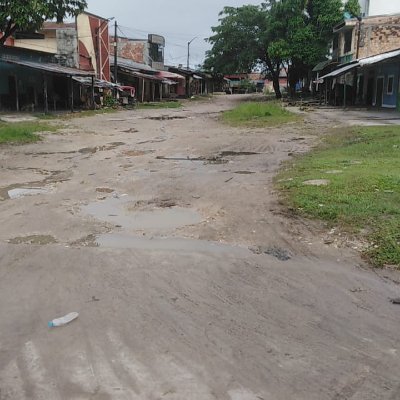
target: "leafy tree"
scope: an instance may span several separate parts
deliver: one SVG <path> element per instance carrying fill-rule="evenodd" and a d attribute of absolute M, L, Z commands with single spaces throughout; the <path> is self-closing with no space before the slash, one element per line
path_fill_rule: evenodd
<path fill-rule="evenodd" d="M 246 73 L 250 72 L 257 67 L 266 70 L 273 80 L 275 92 L 277 97 L 281 97 L 279 85 L 279 72 L 281 61 L 270 57 L 268 53 L 268 39 L 265 34 L 267 30 L 267 15 L 268 11 L 266 5 L 257 6 L 251 5 L 246 5 L 238 8 L 232 7 L 225 7 L 219 15 L 219 26 L 211 27 L 214 35 L 206 40 L 212 44 L 212 49 L 207 52 L 204 68 L 215 75 L 219 74 L 236 73 Z"/>
<path fill-rule="evenodd" d="M 344 11 L 349 13 L 351 16 L 355 17 L 360 16 L 361 12 L 361 8 L 358 0 L 348 0 L 346 4 L 345 5 Z"/>
<path fill-rule="evenodd" d="M 0 0 L 0 32 L 4 33 L 0 40 L 0 46 L 4 44 L 7 38 L 14 34 L 18 30 L 34 31 L 41 28 L 44 22 L 49 19 L 55 19 L 60 23 L 66 16 L 74 16 L 83 11 L 87 6 L 86 0 Z"/>
<path fill-rule="evenodd" d="M 268 30 L 269 44 L 268 51 L 271 56 L 277 59 L 282 59 L 288 67 L 290 85 L 293 91 L 296 83 L 299 79 L 307 76 L 312 67 L 327 56 L 333 36 L 333 27 L 339 23 L 343 17 L 341 0 L 282 0 L 278 1 L 271 1 L 268 16 Z"/>

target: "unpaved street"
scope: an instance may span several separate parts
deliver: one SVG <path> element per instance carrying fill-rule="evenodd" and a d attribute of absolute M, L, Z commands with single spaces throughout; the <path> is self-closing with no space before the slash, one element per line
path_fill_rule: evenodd
<path fill-rule="evenodd" d="M 125 111 L 69 120 L 59 134 L 45 134 L 42 143 L 0 148 L 0 399 L 193 400 L 396 400 L 400 399 L 400 306 L 390 304 L 389 298 L 400 297 L 399 275 L 371 271 L 353 250 L 328 243 L 323 227 L 292 217 L 281 207 L 271 181 L 282 162 L 310 148 L 324 131 L 338 122 L 307 114 L 305 122 L 272 129 L 231 128 L 220 123 L 218 113 L 246 96 L 214 96 L 214 100 L 189 103 L 182 109 Z M 79 318 L 63 328 L 47 328 L 47 321 L 73 311 L 79 312 Z"/>

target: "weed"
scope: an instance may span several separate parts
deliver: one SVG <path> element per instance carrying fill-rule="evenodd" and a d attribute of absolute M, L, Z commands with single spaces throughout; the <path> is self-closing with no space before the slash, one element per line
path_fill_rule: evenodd
<path fill-rule="evenodd" d="M 58 129 L 56 126 L 51 125 L 41 122 L 24 122 L 8 123 L 0 122 L 0 144 L 7 143 L 26 143 L 40 141 L 41 137 L 35 133 L 39 132 L 50 131 L 54 132 Z"/>
<path fill-rule="evenodd" d="M 300 117 L 288 111 L 282 107 L 280 103 L 276 102 L 248 102 L 240 105 L 234 109 L 223 113 L 223 120 L 227 123 L 234 126 L 251 126 L 255 127 L 270 126 L 275 126 L 290 122 L 299 121 Z"/>
<path fill-rule="evenodd" d="M 379 126 L 347 129 L 341 132 L 337 131 L 326 137 L 322 145 L 307 155 L 299 157 L 277 177 L 277 183 L 283 191 L 287 204 L 302 215 L 317 218 L 328 222 L 328 225 L 340 227 L 344 231 L 357 235 L 369 245 L 363 254 L 376 266 L 388 264 L 400 265 L 400 165 L 398 161 L 400 154 L 400 126 Z M 302 182 L 315 179 L 327 179 L 331 182 L 326 186 L 307 186 Z"/>

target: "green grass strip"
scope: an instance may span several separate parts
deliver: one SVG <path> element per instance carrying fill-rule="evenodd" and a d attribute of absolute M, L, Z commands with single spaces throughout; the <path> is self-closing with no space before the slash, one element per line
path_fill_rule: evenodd
<path fill-rule="evenodd" d="M 248 102 L 247 103 L 243 103 L 234 109 L 223 113 L 223 120 L 227 123 L 233 126 L 248 126 L 252 127 L 275 126 L 300 120 L 301 117 L 283 108 L 279 102 Z"/>
<path fill-rule="evenodd" d="M 386 264 L 400 266 L 400 126 L 381 126 L 346 129 L 328 136 L 320 147 L 308 154 L 298 158 L 278 175 L 277 184 L 282 189 L 288 205 L 302 215 L 327 221 L 329 226 L 338 226 L 344 231 L 356 235 L 368 244 L 364 253 L 375 266 L 382 266 Z M 307 186 L 302 182 L 316 179 L 327 179 L 330 183 L 326 186 Z"/>
<path fill-rule="evenodd" d="M 36 134 L 37 132 L 52 131 L 58 130 L 56 127 L 42 122 L 24 122 L 8 123 L 0 122 L 0 144 L 11 143 L 21 144 L 24 143 L 36 142 L 41 140 L 40 136 Z"/>

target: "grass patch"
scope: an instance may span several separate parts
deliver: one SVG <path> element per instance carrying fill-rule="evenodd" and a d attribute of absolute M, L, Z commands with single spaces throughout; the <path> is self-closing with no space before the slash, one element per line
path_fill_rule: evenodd
<path fill-rule="evenodd" d="M 138 103 L 137 108 L 140 109 L 174 109 L 182 107 L 182 103 L 181 103 L 177 101 L 166 101 L 166 102 L 146 103 Z"/>
<path fill-rule="evenodd" d="M 250 126 L 254 127 L 271 126 L 275 126 L 286 123 L 300 120 L 301 117 L 283 108 L 279 102 L 248 102 L 240 105 L 234 109 L 223 113 L 223 120 L 227 123 L 234 126 Z"/>
<path fill-rule="evenodd" d="M 41 122 L 22 122 L 10 123 L 0 122 L 0 144 L 11 143 L 20 144 L 25 143 L 36 142 L 41 140 L 40 136 L 36 134 L 37 132 L 52 131 L 56 131 L 58 127 Z"/>
<path fill-rule="evenodd" d="M 327 221 L 330 226 L 338 226 L 343 231 L 354 234 L 369 244 L 363 253 L 375 266 L 392 265 L 400 266 L 400 126 L 369 127 L 354 128 L 332 134 L 327 137 L 321 146 L 310 153 L 297 159 L 277 177 L 277 183 L 283 191 L 287 204 L 302 215 Z M 306 186 L 302 182 L 315 179 L 329 179 L 329 186 Z M 342 171 L 338 173 L 326 173 L 333 171 Z"/>

